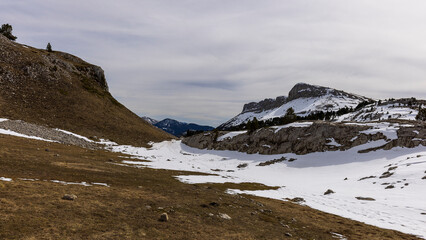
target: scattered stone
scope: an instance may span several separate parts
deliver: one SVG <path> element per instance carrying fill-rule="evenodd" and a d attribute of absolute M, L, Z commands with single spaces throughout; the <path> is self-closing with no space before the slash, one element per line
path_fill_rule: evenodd
<path fill-rule="evenodd" d="M 167 213 L 162 213 L 160 216 L 159 221 L 164 222 L 170 221 L 169 220 L 169 218 Z"/>
<path fill-rule="evenodd" d="M 220 217 L 227 220 L 231 220 L 231 218 L 228 214 L 220 213 L 219 212 L 219 217 Z"/>
<path fill-rule="evenodd" d="M 359 200 L 370 201 L 375 201 L 375 199 L 370 197 L 357 197 L 355 198 Z"/>
<path fill-rule="evenodd" d="M 344 180 L 348 180 L 347 176 Z"/>
<path fill-rule="evenodd" d="M 208 208 L 208 205 L 204 204 L 199 205 L 204 208 Z"/>
<path fill-rule="evenodd" d="M 422 212 L 421 215 L 426 215 L 426 212 Z"/>
<path fill-rule="evenodd" d="M 212 202 L 208 204 L 211 206 L 216 207 L 220 206 L 220 204 L 216 202 Z"/>
<path fill-rule="evenodd" d="M 425 176 L 421 179 L 425 180 L 426 178 L 426 176 Z"/>
<path fill-rule="evenodd" d="M 407 186 L 410 184 L 408 183 L 403 184 L 406 186 Z"/>
<path fill-rule="evenodd" d="M 387 170 L 389 171 L 394 170 L 398 167 L 396 166 L 392 166 L 394 167 L 391 167 Z"/>
<path fill-rule="evenodd" d="M 324 191 L 324 195 L 327 195 L 335 193 L 333 190 L 329 189 L 325 192 Z"/>
<path fill-rule="evenodd" d="M 281 159 L 275 159 L 266 161 L 258 164 L 257 166 L 266 166 L 271 165 L 277 163 L 279 163 L 287 160 L 285 159 L 287 158 L 283 157 L 279 158 Z"/>
<path fill-rule="evenodd" d="M 288 233 L 285 233 L 285 236 L 290 237 L 292 237 L 292 234 Z"/>
<path fill-rule="evenodd" d="M 298 159 L 293 158 L 290 158 L 288 161 L 288 162 L 292 162 Z"/>
<path fill-rule="evenodd" d="M 280 222 L 281 225 L 286 228 L 290 228 L 290 226 L 286 224 L 285 224 L 282 222 Z"/>
<path fill-rule="evenodd" d="M 51 151 L 47 148 L 44 150 L 47 152 Z"/>
<path fill-rule="evenodd" d="M 248 164 L 246 163 L 242 163 L 244 164 L 240 164 L 236 167 L 239 168 L 244 168 L 248 166 Z"/>
<path fill-rule="evenodd" d="M 376 176 L 370 176 L 366 177 L 363 177 L 358 180 L 359 181 L 366 180 L 364 179 L 376 178 Z"/>
<path fill-rule="evenodd" d="M 390 189 L 394 188 L 394 185 L 389 185 L 384 189 Z"/>
<path fill-rule="evenodd" d="M 72 201 L 78 198 L 77 197 L 77 196 L 73 194 L 66 194 L 61 198 L 64 200 L 68 200 Z"/>
<path fill-rule="evenodd" d="M 208 216 L 213 217 L 215 215 L 212 213 L 208 213 Z"/>
<path fill-rule="evenodd" d="M 153 208 L 149 205 L 147 205 L 144 207 L 148 210 L 152 209 Z"/>
<path fill-rule="evenodd" d="M 385 172 L 378 178 L 387 178 L 393 175 L 395 173 L 392 173 L 388 171 L 386 172 Z"/>

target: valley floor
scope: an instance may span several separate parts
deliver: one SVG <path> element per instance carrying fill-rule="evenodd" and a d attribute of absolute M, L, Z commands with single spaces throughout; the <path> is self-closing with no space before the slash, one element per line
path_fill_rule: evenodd
<path fill-rule="evenodd" d="M 425 149 L 399 149 L 362 155 L 344 155 L 338 152 L 327 155 L 283 155 L 275 156 L 253 155 L 224 151 L 206 151 L 189 148 L 177 141 L 157 143 L 150 149 L 120 146 L 109 143 L 110 150 L 93 150 L 51 142 L 6 135 L 11 131 L 0 134 L 0 239 L 262 239 L 417 239 L 417 237 L 392 230 L 383 229 L 345 218 L 346 217 L 382 227 L 395 229 L 421 237 L 425 236 L 425 198 L 425 181 L 420 176 L 425 170 Z M 283 156 L 296 161 L 261 166 L 257 164 Z M 306 201 L 304 206 L 281 199 L 299 197 Z M 73 201 L 62 200 L 63 194 L 75 194 L 78 198 Z M 163 212 L 168 213 L 170 220 L 166 222 L 157 221 Z M 246 193 L 279 199 L 275 200 L 243 194 L 228 194 L 224 191 L 232 193 Z M 379 178 L 386 170 L 394 174 L 386 178 Z M 372 197 L 375 201 L 358 200 L 354 197 Z M 322 195 L 329 188 L 336 192 L 330 195 Z M 326 213 L 313 209 L 308 206 L 332 213 Z M 376 177 L 357 181 L 371 175 Z M 393 190 L 384 188 L 393 184 Z"/>

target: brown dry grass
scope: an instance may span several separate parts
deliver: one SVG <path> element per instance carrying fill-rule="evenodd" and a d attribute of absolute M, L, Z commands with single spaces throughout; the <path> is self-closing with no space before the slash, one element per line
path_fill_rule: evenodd
<path fill-rule="evenodd" d="M 0 176 L 14 178 L 13 182 L 0 182 L 0 239 L 300 239 L 332 239 L 331 232 L 336 232 L 344 235 L 349 239 L 416 239 L 415 237 L 390 230 L 385 230 L 292 203 L 248 196 L 236 196 L 225 194 L 223 185 L 211 184 L 190 185 L 181 183 L 173 177 L 187 172 L 160 170 L 144 168 L 135 168 L 115 165 L 122 160 L 119 154 L 103 151 L 93 151 L 71 146 L 0 135 Z M 88 187 L 73 185 L 64 185 L 42 180 L 58 180 L 70 182 L 97 182 L 110 184 L 111 187 L 96 186 Z M 266 188 L 263 186 L 248 183 L 240 185 L 232 184 L 231 188 L 253 189 Z M 67 201 L 60 198 L 67 193 L 79 196 L 75 201 Z M 158 222 L 161 212 L 167 212 L 170 218 L 169 222 Z M 218 213 L 225 213 L 232 217 L 230 221 L 218 217 Z M 23 181 L 18 178 L 36 178 L 40 181 Z M 218 203 L 220 206 L 211 206 L 212 202 Z M 293 237 L 284 236 L 289 232 Z"/>
<path fill-rule="evenodd" d="M 53 52 L 32 48 L 26 48 L 19 44 L 9 41 L 0 35 L 0 116 L 2 117 L 65 129 L 89 137 L 94 136 L 112 140 L 122 144 L 128 144 L 144 146 L 150 141 L 158 142 L 174 137 L 150 125 L 117 101 L 113 96 L 100 85 L 94 77 L 90 77 L 87 69 L 93 69 L 92 65 L 76 57 L 59 52 Z M 70 69 L 72 65 L 76 69 Z"/>

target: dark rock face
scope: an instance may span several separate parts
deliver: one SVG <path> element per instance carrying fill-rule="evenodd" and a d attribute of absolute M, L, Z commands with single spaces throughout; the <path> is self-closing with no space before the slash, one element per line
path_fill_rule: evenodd
<path fill-rule="evenodd" d="M 331 123 L 318 121 L 307 127 L 293 127 L 283 128 L 277 131 L 273 128 L 265 128 L 258 130 L 251 134 L 244 133 L 218 142 L 217 138 L 224 135 L 228 132 L 224 132 L 205 134 L 200 134 L 183 139 L 183 143 L 189 146 L 201 149 L 230 150 L 244 152 L 251 154 L 255 153 L 266 154 L 281 154 L 286 153 L 305 154 L 315 152 L 346 150 L 372 141 L 385 140 L 384 145 L 370 149 L 365 149 L 359 152 L 367 152 L 379 149 L 383 149 L 387 150 L 397 146 L 404 147 L 415 147 L 421 145 L 426 146 L 426 124 L 418 122 L 413 122 L 414 127 L 402 127 L 397 131 L 398 139 L 389 139 L 380 132 L 373 134 L 366 134 L 361 132 L 370 128 L 367 126 L 338 123 Z"/>
<path fill-rule="evenodd" d="M 280 96 L 275 99 L 270 99 L 272 98 L 265 99 L 259 102 L 251 102 L 247 104 L 244 105 L 242 113 L 249 112 L 260 112 L 271 109 L 276 108 L 282 105 L 286 102 L 287 98 L 288 97 L 282 96 Z"/>
<path fill-rule="evenodd" d="M 365 100 L 368 98 L 358 96 L 353 94 L 347 93 L 343 91 L 338 90 L 326 87 L 312 85 L 304 83 L 297 83 L 290 91 L 288 97 L 288 101 L 289 101 L 300 98 L 310 98 L 323 96 L 327 94 L 329 94 L 335 96 L 344 96 L 349 97 L 354 99 Z"/>

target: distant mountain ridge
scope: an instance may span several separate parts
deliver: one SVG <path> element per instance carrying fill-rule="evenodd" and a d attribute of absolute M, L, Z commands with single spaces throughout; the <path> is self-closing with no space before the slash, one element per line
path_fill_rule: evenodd
<path fill-rule="evenodd" d="M 214 129 L 214 127 L 208 126 L 199 125 L 194 123 L 191 123 L 181 122 L 173 119 L 167 118 L 160 121 L 154 119 L 149 117 L 143 116 L 145 117 L 141 117 L 146 121 L 159 128 L 165 131 L 166 132 L 178 137 L 185 135 L 188 131 L 210 131 Z"/>
<path fill-rule="evenodd" d="M 414 120 L 418 112 L 419 105 L 425 105 L 425 101 L 412 98 L 405 99 L 376 101 L 371 98 L 366 97 L 327 87 L 312 85 L 305 83 L 297 83 L 289 92 L 288 97 L 282 96 L 272 99 L 268 98 L 258 102 L 252 102 L 244 105 L 242 112 L 218 127 L 220 129 L 229 129 L 245 123 L 255 118 L 260 121 L 266 121 L 285 116 L 288 109 L 292 108 L 297 116 L 304 117 L 321 112 L 326 113 L 334 113 L 340 110 L 345 110 L 343 114 L 336 116 L 332 114 L 333 118 L 330 120 L 337 121 L 356 121 L 360 122 L 381 120 L 386 119 L 397 119 Z"/>

